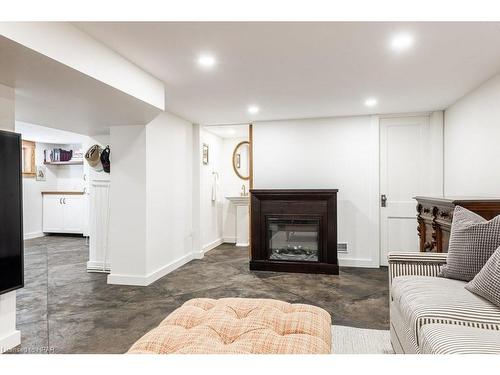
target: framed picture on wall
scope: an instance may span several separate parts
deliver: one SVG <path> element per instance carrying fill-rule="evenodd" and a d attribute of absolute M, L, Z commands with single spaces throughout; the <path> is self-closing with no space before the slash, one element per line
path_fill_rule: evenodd
<path fill-rule="evenodd" d="M 37 165 L 36 168 L 36 181 L 45 181 L 46 179 L 46 167 L 41 165 Z"/>
<path fill-rule="evenodd" d="M 36 143 L 31 141 L 22 140 L 22 177 L 36 177 L 35 164 L 35 157 Z"/>
<path fill-rule="evenodd" d="M 202 154 L 202 161 L 204 165 L 208 165 L 209 161 L 209 148 L 208 144 L 203 143 Z"/>

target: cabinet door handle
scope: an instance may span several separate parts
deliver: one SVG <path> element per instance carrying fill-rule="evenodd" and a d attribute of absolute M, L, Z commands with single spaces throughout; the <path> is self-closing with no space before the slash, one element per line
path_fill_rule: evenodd
<path fill-rule="evenodd" d="M 65 198 L 63 198 L 63 204 L 66 204 Z"/>
<path fill-rule="evenodd" d="M 60 204 L 62 204 L 62 199 L 64 198 L 60 198 Z"/>

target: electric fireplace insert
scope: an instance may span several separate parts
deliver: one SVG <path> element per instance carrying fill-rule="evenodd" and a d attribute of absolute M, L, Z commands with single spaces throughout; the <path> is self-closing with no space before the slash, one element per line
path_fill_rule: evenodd
<path fill-rule="evenodd" d="M 336 195 L 338 190 L 334 189 L 322 190 L 251 190 L 251 253 L 250 270 L 257 270 L 315 273 L 338 274 L 337 245 L 337 202 Z"/>

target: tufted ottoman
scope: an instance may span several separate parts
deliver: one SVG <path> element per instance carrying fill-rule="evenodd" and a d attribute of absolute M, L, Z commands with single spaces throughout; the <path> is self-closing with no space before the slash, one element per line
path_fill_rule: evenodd
<path fill-rule="evenodd" d="M 147 333 L 132 346 L 127 353 L 188 354 L 310 354 L 320 353 L 327 354 L 331 352 L 331 316 L 324 310 L 314 306 L 302 304 L 292 304 L 276 300 L 262 299 L 225 298 L 219 300 L 201 298 L 190 300 L 174 311 L 154 329 Z"/>

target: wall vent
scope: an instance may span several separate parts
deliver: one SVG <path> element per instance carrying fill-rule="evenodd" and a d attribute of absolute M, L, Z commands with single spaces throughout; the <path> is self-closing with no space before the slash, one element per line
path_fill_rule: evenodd
<path fill-rule="evenodd" d="M 348 252 L 348 244 L 344 242 L 342 243 L 338 243 L 337 248 L 337 252 L 341 254 L 344 253 L 344 254 Z"/>

